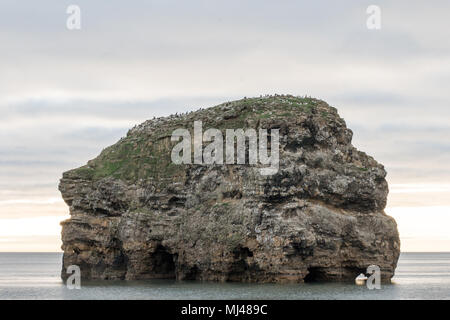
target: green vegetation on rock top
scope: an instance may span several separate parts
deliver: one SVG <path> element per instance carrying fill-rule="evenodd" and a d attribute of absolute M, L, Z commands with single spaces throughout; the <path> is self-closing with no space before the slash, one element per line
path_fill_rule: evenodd
<path fill-rule="evenodd" d="M 146 180 L 156 180 L 160 183 L 166 179 L 171 180 L 184 177 L 184 166 L 174 165 L 171 160 L 171 151 L 174 144 L 170 140 L 172 132 L 178 128 L 185 128 L 192 131 L 194 121 L 202 120 L 203 124 L 203 130 L 210 128 L 216 128 L 220 130 L 242 128 L 246 128 L 251 124 L 278 119 L 288 118 L 305 117 L 312 115 L 317 108 L 322 117 L 326 117 L 329 113 L 336 112 L 334 108 L 330 107 L 321 100 L 307 97 L 298 97 L 287 95 L 278 95 L 255 98 L 246 98 L 236 101 L 224 103 L 217 106 L 184 114 L 149 120 L 130 130 L 127 135 L 115 144 L 103 150 L 99 156 L 91 161 L 85 166 L 67 172 L 63 175 L 67 177 L 93 181 L 108 177 L 119 179 L 129 182 L 136 182 L 141 179 Z"/>

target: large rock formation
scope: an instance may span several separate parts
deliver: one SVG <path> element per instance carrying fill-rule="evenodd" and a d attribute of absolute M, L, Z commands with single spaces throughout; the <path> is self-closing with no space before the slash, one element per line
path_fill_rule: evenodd
<path fill-rule="evenodd" d="M 400 243 L 395 221 L 384 213 L 388 189 L 383 166 L 351 145 L 352 133 L 334 108 L 319 100 L 289 96 L 273 96 L 241 100 L 194 112 L 147 121 L 129 131 L 126 137 L 106 149 L 96 158 L 83 167 L 63 173 L 59 189 L 70 208 L 71 218 L 63 222 L 62 240 L 64 252 L 62 278 L 67 277 L 66 268 L 73 264 L 80 266 L 83 279 L 136 279 L 169 278 L 223 281 L 294 282 L 313 280 L 352 280 L 372 264 L 380 266 L 383 280 L 388 280 L 393 276 L 399 254 Z M 260 175 L 262 165 L 223 165 L 173 164 L 170 151 L 177 142 L 171 142 L 172 132 L 179 127 L 192 130 L 194 121 L 203 121 L 203 129 L 216 128 L 222 130 L 240 128 L 280 129 L 280 168 L 275 175 Z"/>

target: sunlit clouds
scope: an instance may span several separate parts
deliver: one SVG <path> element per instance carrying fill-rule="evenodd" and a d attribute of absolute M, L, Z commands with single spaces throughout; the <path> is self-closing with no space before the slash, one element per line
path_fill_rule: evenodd
<path fill-rule="evenodd" d="M 11 219 L 1 219 L 0 230 L 0 252 L 29 252 L 36 251 L 49 252 L 60 251 L 61 242 L 60 235 L 60 222 L 70 217 L 68 216 L 46 216 L 44 217 Z"/>

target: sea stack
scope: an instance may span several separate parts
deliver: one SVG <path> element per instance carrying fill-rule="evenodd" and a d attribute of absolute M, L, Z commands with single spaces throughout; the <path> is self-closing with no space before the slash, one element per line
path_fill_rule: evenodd
<path fill-rule="evenodd" d="M 128 280 L 166 278 L 191 280 L 262 282 L 352 281 L 370 265 L 380 266 L 382 281 L 389 281 L 395 271 L 400 249 L 400 242 L 395 220 L 384 213 L 388 191 L 385 168 L 371 157 L 351 146 L 352 132 L 334 108 L 319 99 L 286 95 L 278 95 L 256 98 L 248 98 L 185 114 L 149 120 L 130 130 L 127 135 L 84 166 L 64 173 L 59 188 L 70 210 L 71 218 L 63 222 L 62 238 L 64 255 L 62 277 L 67 278 L 66 267 L 78 264 L 83 279 L 124 279 Z M 245 164 L 195 164 L 175 164 L 170 154 L 177 143 L 171 138 L 175 129 L 188 129 L 193 137 L 195 121 L 201 121 L 204 130 L 216 128 L 225 134 L 227 129 L 263 129 L 279 132 L 279 166 L 274 174 L 262 174 L 263 163 L 248 163 L 248 144 Z M 269 151 L 273 151 L 273 141 L 269 140 Z"/>

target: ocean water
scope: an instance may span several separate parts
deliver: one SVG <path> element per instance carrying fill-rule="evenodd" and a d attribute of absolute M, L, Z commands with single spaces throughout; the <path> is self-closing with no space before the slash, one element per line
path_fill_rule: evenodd
<path fill-rule="evenodd" d="M 80 290 L 68 290 L 59 277 L 61 267 L 62 253 L 0 253 L 0 299 L 364 299 L 450 299 L 450 253 L 402 253 L 398 265 L 392 285 L 382 284 L 381 290 L 370 290 L 365 286 L 358 286 L 354 284 L 333 283 L 277 284 L 216 283 L 189 281 L 179 282 L 171 280 L 129 281 L 82 281 Z"/>

